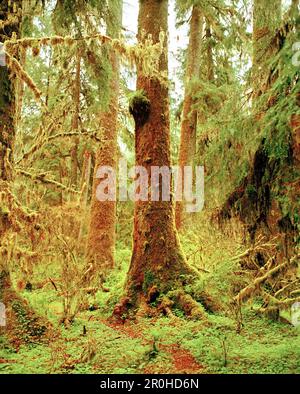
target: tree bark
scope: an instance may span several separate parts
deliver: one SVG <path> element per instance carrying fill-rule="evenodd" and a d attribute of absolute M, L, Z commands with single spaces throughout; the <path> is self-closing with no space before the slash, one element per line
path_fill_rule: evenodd
<path fill-rule="evenodd" d="M 203 27 L 203 16 L 201 12 L 200 6 L 193 6 L 192 12 L 187 60 L 187 65 L 185 81 L 185 96 L 183 106 L 179 155 L 179 166 L 183 174 L 183 166 L 193 165 L 196 151 L 196 139 L 197 117 L 197 110 L 193 107 L 194 103 L 193 94 L 190 83 L 193 78 L 199 78 L 200 68 L 201 47 Z M 184 218 L 184 201 L 177 201 L 176 206 L 176 225 L 177 229 L 181 229 Z"/>
<path fill-rule="evenodd" d="M 81 222 L 78 235 L 78 244 L 81 244 L 82 237 L 84 229 L 86 226 L 86 220 L 83 218 L 86 218 L 89 193 L 90 180 L 91 176 L 91 154 L 87 149 L 84 153 L 82 171 L 81 183 L 80 188 L 81 192 L 80 203 L 80 209 L 82 213 L 83 220 Z"/>
<path fill-rule="evenodd" d="M 78 50 L 76 58 L 76 69 L 73 90 L 74 110 L 74 114 L 72 120 L 72 132 L 78 132 L 79 130 L 80 102 L 81 82 L 80 76 L 81 70 L 81 59 L 80 50 Z M 78 152 L 79 138 L 77 135 L 74 139 L 74 142 L 70 152 L 71 160 L 71 187 L 77 190 L 78 178 Z M 74 195 L 71 195 L 71 198 L 74 198 Z"/>
<path fill-rule="evenodd" d="M 208 81 L 213 82 L 214 80 L 214 72 L 213 53 L 211 40 L 212 38 L 211 27 L 208 21 L 206 20 L 205 34 L 207 42 L 206 54 L 207 58 L 207 77 Z"/>
<path fill-rule="evenodd" d="M 100 115 L 100 124 L 103 130 L 101 146 L 97 150 L 96 154 L 92 192 L 91 215 L 88 240 L 87 253 L 87 260 L 94 267 L 89 273 L 97 273 L 101 274 L 105 271 L 110 270 L 114 267 L 115 257 L 116 225 L 116 201 L 98 201 L 96 197 L 96 190 L 101 180 L 96 178 L 97 171 L 100 166 L 109 166 L 116 170 L 117 164 L 117 138 L 119 86 L 119 61 L 118 56 L 114 51 L 109 49 L 109 59 L 111 64 L 112 73 L 110 83 L 110 102 L 107 110 Z M 120 33 L 122 20 L 122 0 L 118 0 L 116 16 L 113 21 L 109 22 L 107 28 L 107 34 L 116 39 Z"/>
<path fill-rule="evenodd" d="M 183 287 L 196 273 L 188 266 L 181 248 L 175 226 L 174 208 L 173 201 L 135 201 L 133 249 L 130 267 L 127 276 L 125 291 L 125 296 L 115 308 L 114 315 L 121 317 L 129 311 L 135 313 L 151 303 L 161 300 L 163 296 L 174 290 L 181 291 Z M 136 164 L 147 169 L 150 185 L 151 183 L 151 166 L 170 166 L 170 137 L 168 85 L 157 77 L 150 78 L 143 75 L 142 69 L 138 66 L 137 91 L 143 91 L 151 107 L 146 112 L 143 103 L 137 100 L 131 110 L 135 119 L 135 142 Z M 168 17 L 168 0 L 140 0 L 140 4 L 138 24 L 138 38 L 141 43 L 150 35 L 156 44 L 161 37 L 161 32 L 165 33 L 164 42 L 164 50 L 160 57 L 159 68 L 160 73 L 167 73 L 168 67 L 167 47 Z M 174 293 L 173 298 L 184 299 L 186 298 Z M 159 190 L 163 187 L 160 181 Z"/>
<path fill-rule="evenodd" d="M 15 76 L 11 74 L 7 66 L 0 66 L 0 179 L 6 181 L 10 181 L 12 177 L 13 147 L 15 136 L 15 124 L 16 102 L 15 92 L 17 84 Z M 0 30 L 0 42 L 5 42 L 13 37 L 11 36 L 20 37 L 21 13 L 22 6 L 21 1 L 15 1 L 13 4 L 7 0 L 0 3 L 0 22 L 5 22 L 5 27 Z M 7 24 L 10 18 L 12 18 L 13 23 Z"/>

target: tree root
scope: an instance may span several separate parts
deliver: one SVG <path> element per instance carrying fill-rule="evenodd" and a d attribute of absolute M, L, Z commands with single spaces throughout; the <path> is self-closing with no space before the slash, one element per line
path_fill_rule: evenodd
<path fill-rule="evenodd" d="M 186 316 L 194 320 L 201 320 L 206 319 L 206 313 L 204 307 L 199 303 L 194 300 L 192 296 L 186 293 L 182 290 L 177 290 L 168 293 L 168 298 L 169 296 L 171 300 L 174 300 L 174 305 L 178 307 L 184 312 Z"/>
<path fill-rule="evenodd" d="M 174 309 L 179 309 L 189 318 L 195 320 L 206 320 L 206 313 L 204 308 L 201 304 L 194 300 L 192 296 L 188 294 L 183 290 L 170 291 L 167 295 L 161 295 L 156 301 L 155 307 L 150 304 L 151 298 L 145 297 L 138 302 L 138 307 L 134 307 L 134 305 L 129 297 L 124 297 L 115 307 L 113 313 L 112 318 L 120 322 L 124 322 L 126 319 L 130 319 L 131 317 L 152 316 L 156 316 L 159 314 L 163 314 L 173 319 L 178 317 L 173 312 Z"/>
<path fill-rule="evenodd" d="M 196 294 L 195 293 L 195 298 L 199 304 L 200 303 L 203 306 L 206 311 L 213 313 L 217 313 L 225 309 L 221 302 L 210 295 L 207 291 L 204 290 L 200 292 Z"/>

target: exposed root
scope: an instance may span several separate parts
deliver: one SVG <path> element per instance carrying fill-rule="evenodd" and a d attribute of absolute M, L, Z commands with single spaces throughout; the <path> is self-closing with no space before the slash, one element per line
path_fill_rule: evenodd
<path fill-rule="evenodd" d="M 217 313 L 223 310 L 224 308 L 221 302 L 213 297 L 207 292 L 203 290 L 202 292 L 196 294 L 195 297 L 196 301 L 202 305 L 206 311 L 213 313 Z"/>
<path fill-rule="evenodd" d="M 168 294 L 171 300 L 174 300 L 174 305 L 178 307 L 184 312 L 186 316 L 192 319 L 196 320 L 201 319 L 201 320 L 206 319 L 206 313 L 202 305 L 194 300 L 192 296 L 186 293 L 182 290 L 177 290 L 169 293 Z"/>
<path fill-rule="evenodd" d="M 131 305 L 130 299 L 129 297 L 125 297 L 120 300 L 120 301 L 115 307 L 113 311 L 112 318 L 114 320 L 118 320 L 116 321 L 125 323 L 124 322 L 128 316 L 128 313 L 130 309 Z"/>
<path fill-rule="evenodd" d="M 166 295 L 161 295 L 155 299 L 155 306 L 151 305 L 151 298 L 149 295 L 140 300 L 136 308 L 129 297 L 124 298 L 115 306 L 112 317 L 115 320 L 119 322 L 125 322 L 125 320 L 133 317 L 148 316 L 156 316 L 159 314 L 163 314 L 173 319 L 177 317 L 173 314 L 173 309 L 178 309 L 182 311 L 186 317 L 196 320 L 206 320 L 206 313 L 204 307 L 199 303 L 190 295 L 184 292 L 184 290 L 174 290 L 176 291 L 171 291 Z"/>

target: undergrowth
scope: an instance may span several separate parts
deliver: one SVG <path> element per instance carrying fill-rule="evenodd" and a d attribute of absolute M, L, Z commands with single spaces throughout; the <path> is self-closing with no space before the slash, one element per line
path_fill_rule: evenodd
<path fill-rule="evenodd" d="M 236 317 L 232 307 L 232 298 L 247 282 L 246 273 L 241 274 L 239 256 L 245 252 L 240 233 L 235 226 L 226 230 L 231 234 L 225 237 L 223 233 L 213 227 L 203 216 L 193 231 L 185 232 L 180 235 L 183 247 L 190 264 L 199 271 L 199 280 L 191 290 L 187 287 L 186 291 L 193 293 L 194 297 L 206 307 L 207 320 L 194 321 L 188 320 L 180 311 L 175 309 L 171 317 L 163 316 L 152 318 L 139 317 L 134 321 L 123 324 L 114 322 L 109 319 L 116 303 L 120 300 L 131 256 L 131 249 L 122 243 L 118 244 L 116 259 L 116 268 L 106 279 L 104 283 L 105 290 L 100 289 L 94 294 L 87 294 L 85 298 L 85 308 L 79 309 L 70 325 L 64 325 L 60 322 L 64 312 L 62 299 L 65 295 L 60 291 L 59 261 L 53 261 L 44 267 L 43 273 L 40 264 L 33 268 L 33 275 L 39 282 L 42 278 L 51 277 L 58 288 L 48 281 L 20 289 L 21 296 L 25 298 L 39 315 L 44 316 L 51 322 L 58 334 L 53 337 L 47 346 L 37 343 L 30 343 L 19 347 L 18 351 L 4 337 L 0 335 L 0 373 L 116 373 L 120 374 L 160 372 L 169 373 L 300 373 L 300 330 L 285 323 L 272 321 L 258 314 L 259 304 L 249 303 L 242 308 L 241 327 L 238 331 Z M 14 278 L 15 287 L 20 285 L 17 274 Z M 221 247 L 215 248 L 216 242 Z M 210 309 L 210 299 L 213 305 Z"/>

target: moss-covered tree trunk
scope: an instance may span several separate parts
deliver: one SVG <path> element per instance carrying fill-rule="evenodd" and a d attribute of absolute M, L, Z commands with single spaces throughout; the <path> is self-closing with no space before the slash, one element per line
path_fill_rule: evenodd
<path fill-rule="evenodd" d="M 72 119 L 72 132 L 79 132 L 80 103 L 81 83 L 81 56 L 80 51 L 78 48 L 76 58 L 76 68 L 73 88 L 73 92 L 74 112 Z M 71 162 L 71 186 L 75 189 L 77 189 L 78 183 L 78 152 L 79 138 L 77 135 L 74 139 L 73 145 L 70 152 Z M 71 198 L 73 198 L 76 196 L 72 193 Z"/>
<path fill-rule="evenodd" d="M 274 0 L 271 2 L 268 0 L 254 0 L 253 5 L 253 61 L 252 74 L 253 96 L 254 98 L 260 96 L 267 82 L 268 72 L 268 63 L 276 51 L 277 49 L 277 44 L 274 40 L 275 33 L 280 24 L 281 18 L 281 0 Z"/>
<path fill-rule="evenodd" d="M 13 154 L 17 116 L 16 105 L 17 80 L 10 68 L 5 65 L 0 65 L 0 302 L 3 302 L 6 308 L 6 326 L 3 330 L 13 342 L 16 338 L 18 343 L 23 341 L 27 343 L 39 339 L 45 333 L 48 325 L 35 316 L 34 311 L 28 306 L 27 302 L 20 297 L 13 288 L 11 278 L 9 267 L 9 249 L 10 245 L 6 242 L 6 234 L 12 229 L 16 219 L 10 211 L 12 200 L 10 193 L 10 186 L 13 179 Z M 0 7 L 0 41 L 3 42 L 12 38 L 19 38 L 20 34 L 22 15 L 22 0 L 17 1 L 1 0 Z M 8 66 L 10 59 L 6 59 Z M 1 27 L 2 23 L 5 27 Z"/>
<path fill-rule="evenodd" d="M 0 179 L 6 181 L 12 180 L 12 168 L 11 164 L 13 160 L 12 156 L 15 133 L 15 113 L 16 101 L 14 92 L 16 88 L 16 80 L 5 65 L 1 65 L 0 68 Z M 12 2 L 7 0 L 0 3 L 0 42 L 4 42 L 14 36 L 17 38 L 20 34 L 21 14 L 21 1 Z M 3 28 L 1 28 L 1 23 L 5 24 Z"/>
<path fill-rule="evenodd" d="M 262 140 L 254 155 L 253 160 L 250 164 L 250 169 L 247 175 L 228 198 L 220 213 L 220 218 L 230 218 L 237 206 L 239 217 L 248 224 L 247 226 L 252 242 L 254 242 L 257 230 L 262 227 L 263 223 L 268 230 L 267 220 L 272 203 L 270 189 L 278 173 L 279 168 L 275 161 L 268 157 L 264 145 L 266 141 Z M 266 92 L 269 86 L 267 80 L 270 74 L 270 68 L 268 64 L 270 57 L 278 52 L 279 47 L 275 32 L 280 27 L 281 15 L 281 0 L 276 0 L 271 3 L 266 0 L 254 0 L 253 5 L 253 54 L 252 77 L 254 108 L 253 114 L 257 121 L 261 120 L 263 114 L 269 107 L 259 100 L 259 96 Z"/>
<path fill-rule="evenodd" d="M 148 201 L 138 201 L 135 204 L 133 244 L 132 258 L 126 282 L 125 296 L 115 309 L 114 314 L 122 317 L 129 311 L 148 310 L 149 304 L 157 303 L 158 307 L 164 304 L 166 294 L 170 297 L 174 296 L 177 302 L 188 309 L 187 314 L 198 309 L 182 291 L 183 287 L 195 273 L 187 264 L 180 245 L 175 225 L 174 206 L 172 201 L 152 201 Z M 135 120 L 135 143 L 136 165 L 146 167 L 149 178 L 149 186 L 151 183 L 151 166 L 170 166 L 170 136 L 168 87 L 166 83 L 156 77 L 149 78 L 144 75 L 142 69 L 138 67 L 137 89 L 138 93 L 137 99 L 133 100 L 130 108 Z M 141 0 L 140 5 L 138 23 L 138 38 L 141 43 L 150 35 L 156 44 L 161 37 L 161 32 L 165 33 L 164 42 L 164 50 L 160 57 L 159 71 L 166 74 L 168 69 L 168 59 L 167 40 L 168 0 Z M 144 99 L 138 98 L 143 90 Z M 161 179 L 158 189 L 162 189 Z"/>
<path fill-rule="evenodd" d="M 112 50 L 108 49 L 112 73 L 110 77 L 110 99 L 108 109 L 100 115 L 100 125 L 103 131 L 101 144 L 96 153 L 92 196 L 91 215 L 88 240 L 87 253 L 88 262 L 92 264 L 92 269 L 89 274 L 101 274 L 114 267 L 115 255 L 116 225 L 116 201 L 98 201 L 96 197 L 96 190 L 101 180 L 96 177 L 97 172 L 100 166 L 109 166 L 116 170 L 117 166 L 117 151 L 118 121 L 119 78 L 119 62 L 117 53 Z M 115 6 L 115 16 L 111 22 L 108 22 L 107 33 L 113 38 L 117 38 L 121 32 L 122 10 L 122 0 L 118 0 Z"/>
<path fill-rule="evenodd" d="M 15 129 L 16 99 L 15 94 L 17 83 L 15 77 L 7 65 L 8 60 L 3 56 L 0 68 L 0 188 L 1 205 L 0 208 L 0 247 L 5 233 L 9 228 L 9 218 L 5 206 L 5 191 L 8 184 L 12 179 L 13 173 L 13 149 L 15 137 Z M 20 30 L 22 11 L 22 6 L 21 1 L 12 2 L 7 0 L 0 3 L 0 42 L 5 42 L 13 37 L 18 38 L 20 35 Z M 0 258 L 0 266 L 2 270 L 6 267 L 3 267 L 4 258 Z"/>
<path fill-rule="evenodd" d="M 270 270 L 270 261 L 275 270 L 285 261 L 286 266 L 273 273 L 262 292 L 265 304 L 261 311 L 268 314 L 271 319 L 279 317 L 279 294 L 284 291 L 286 283 L 297 277 L 297 261 L 299 238 L 298 218 L 299 214 L 299 204 L 296 196 L 299 195 L 299 121 L 296 114 L 300 103 L 297 99 L 298 89 L 294 90 L 298 76 L 285 71 L 280 65 L 280 61 L 288 62 L 280 52 L 280 58 L 271 70 L 267 63 L 275 57 L 281 49 L 283 52 L 290 39 L 288 31 L 292 32 L 293 26 L 292 22 L 283 36 L 280 28 L 281 2 L 256 1 L 254 5 L 254 58 L 253 70 L 255 78 L 253 82 L 254 98 L 255 105 L 253 114 L 258 124 L 257 128 L 261 138 L 246 176 L 242 180 L 239 185 L 227 199 L 220 212 L 219 219 L 229 219 L 233 216 L 237 216 L 244 224 L 248 232 L 250 244 L 256 246 L 262 239 L 277 243 L 271 258 L 267 249 L 256 253 L 255 259 L 258 269 L 255 273 L 259 275 L 262 269 Z M 290 113 L 281 106 L 285 100 L 289 101 L 291 107 L 295 111 L 295 115 Z M 274 123 L 264 119 L 269 118 L 271 112 L 275 119 Z M 286 151 L 281 148 L 284 141 Z M 280 116 L 280 122 L 275 118 Z M 238 301 L 244 298 L 239 296 Z M 252 290 L 257 288 L 253 285 Z"/>
<path fill-rule="evenodd" d="M 211 27 L 208 20 L 206 18 L 205 25 L 206 23 L 205 30 L 205 34 L 207 43 L 206 44 L 206 59 L 207 77 L 208 81 L 213 82 L 214 80 L 214 66 L 213 57 L 212 38 L 212 34 Z"/>
<path fill-rule="evenodd" d="M 179 164 L 182 174 L 184 166 L 193 165 L 196 151 L 196 139 L 197 117 L 197 111 L 193 106 L 194 104 L 193 93 L 191 89 L 191 79 L 199 77 L 200 69 L 201 46 L 203 29 L 203 17 L 200 6 L 193 6 L 190 27 L 190 33 L 187 60 L 187 65 L 185 81 L 185 95 L 183 107 L 179 154 Z M 184 200 L 176 202 L 176 226 L 178 230 L 182 226 L 184 217 Z"/>

